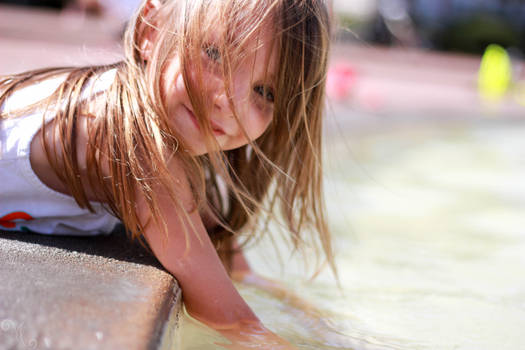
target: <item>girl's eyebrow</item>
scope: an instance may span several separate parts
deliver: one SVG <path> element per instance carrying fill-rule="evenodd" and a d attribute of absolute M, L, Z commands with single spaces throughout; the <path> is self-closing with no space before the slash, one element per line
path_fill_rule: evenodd
<path fill-rule="evenodd" d="M 272 57 L 271 52 L 270 54 L 263 58 L 263 63 L 265 67 L 264 68 L 261 73 L 260 80 L 263 81 L 268 84 L 274 85 L 276 81 L 276 77 L 277 73 L 276 70 L 278 70 L 278 65 L 276 61 L 276 57 Z"/>
<path fill-rule="evenodd" d="M 264 78 L 265 83 L 272 85 L 274 85 L 275 81 L 275 74 L 271 73 L 265 73 Z"/>
<path fill-rule="evenodd" d="M 260 85 L 265 86 L 270 89 L 275 89 L 275 78 L 273 74 L 266 74 L 264 75 L 258 79 L 253 79 L 252 84 L 255 86 Z"/>

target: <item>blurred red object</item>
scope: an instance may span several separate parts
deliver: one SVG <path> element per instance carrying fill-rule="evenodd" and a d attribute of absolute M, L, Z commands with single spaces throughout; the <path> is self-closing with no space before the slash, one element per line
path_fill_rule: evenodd
<path fill-rule="evenodd" d="M 357 73 L 355 68 L 351 65 L 347 63 L 336 63 L 329 69 L 327 79 L 327 93 L 329 97 L 337 101 L 341 101 L 348 98 L 356 83 L 357 79 Z"/>

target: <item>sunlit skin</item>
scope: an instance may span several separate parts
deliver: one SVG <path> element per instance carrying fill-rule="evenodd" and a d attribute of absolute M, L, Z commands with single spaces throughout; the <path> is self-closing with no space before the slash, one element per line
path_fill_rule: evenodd
<path fill-rule="evenodd" d="M 238 119 L 234 116 L 222 76 L 219 68 L 221 56 L 217 48 L 212 41 L 203 48 L 203 62 L 202 79 L 204 83 L 198 87 L 203 90 L 210 106 L 209 119 L 213 134 L 221 150 L 230 150 L 246 145 L 250 140 L 254 140 L 263 134 L 271 122 L 273 114 L 273 89 L 268 79 L 276 70 L 277 59 L 275 51 L 271 47 L 271 35 L 269 31 L 262 31 L 257 37 L 244 48 L 246 56 L 234 69 L 230 94 Z M 163 97 L 172 126 L 180 136 L 193 155 L 200 155 L 208 152 L 203 136 L 202 126 L 199 126 L 191 104 L 189 98 L 181 71 L 180 58 L 176 56 L 171 58 L 167 64 L 162 77 L 161 84 Z M 190 71 L 190 79 L 196 79 L 196 73 Z"/>
<path fill-rule="evenodd" d="M 136 192 L 135 209 L 140 222 L 150 222 L 144 229 L 143 234 L 160 263 L 176 278 L 182 289 L 185 306 L 190 315 L 219 331 L 234 343 L 228 347 L 242 349 L 244 344 L 257 344 L 262 349 L 289 349 L 293 347 L 284 340 L 267 330 L 236 290 L 208 236 L 207 230 L 198 211 L 192 210 L 180 215 L 172 200 L 160 184 L 151 190 L 158 194 L 158 208 L 168 228 L 167 236 L 164 227 L 151 220 L 152 215 L 146 199 L 140 191 Z M 272 82 L 266 78 L 276 74 L 277 59 L 276 50 L 271 48 L 271 31 L 262 30 L 243 48 L 246 56 L 234 67 L 229 97 L 219 69 L 221 56 L 215 51 L 212 39 L 202 52 L 204 66 L 202 78 L 205 84 L 200 85 L 210 106 L 209 117 L 213 135 L 220 149 L 227 150 L 240 147 L 262 135 L 272 121 L 274 100 Z M 171 126 L 182 139 L 189 151 L 195 156 L 208 152 L 202 125 L 197 124 L 181 72 L 179 56 L 172 56 L 166 64 L 161 79 L 161 92 Z M 45 135 L 38 133 L 31 144 L 31 164 L 39 177 L 47 186 L 69 195 L 68 190 L 53 171 L 41 146 L 44 138 L 51 144 L 57 143 L 57 134 L 52 121 Z M 170 173 L 177 181 L 174 190 L 181 203 L 192 203 L 194 199 L 192 190 L 183 167 L 175 156 L 167 165 Z M 84 164 L 90 118 L 79 114 L 77 140 L 79 161 Z M 249 272 L 249 268 L 242 256 L 237 256 L 234 268 L 239 278 L 245 278 Z M 85 108 L 93 114 L 97 111 L 97 100 Z M 97 198 L 91 189 L 87 189 L 88 198 Z M 238 120 L 231 109 L 229 100 L 233 102 Z M 155 36 L 153 32 L 148 40 L 154 45 Z M 88 172 L 81 168 L 81 177 L 86 177 Z M 143 55 L 146 63 L 148 59 L 147 49 Z M 190 79 L 195 79 L 194 72 L 190 72 Z"/>

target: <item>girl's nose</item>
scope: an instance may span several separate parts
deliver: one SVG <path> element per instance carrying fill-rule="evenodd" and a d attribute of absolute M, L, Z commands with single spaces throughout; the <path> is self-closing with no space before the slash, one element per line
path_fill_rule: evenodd
<path fill-rule="evenodd" d="M 216 91 L 213 101 L 213 106 L 215 110 L 219 113 L 220 113 L 221 117 L 229 117 L 234 118 L 233 113 L 230 106 L 230 102 L 225 89 L 223 85 L 217 92 Z"/>
<path fill-rule="evenodd" d="M 210 81 L 209 83 L 214 85 L 211 98 L 213 103 L 210 118 L 215 123 L 228 135 L 233 136 L 237 134 L 239 130 L 239 127 L 232 108 L 226 87 L 222 79 L 216 78 L 216 81 Z"/>
<path fill-rule="evenodd" d="M 230 113 L 230 108 L 226 91 L 226 87 L 221 75 L 216 72 L 211 72 L 203 76 L 203 81 L 204 87 L 209 99 L 212 104 L 211 106 L 215 112 L 218 110 L 225 114 Z"/>

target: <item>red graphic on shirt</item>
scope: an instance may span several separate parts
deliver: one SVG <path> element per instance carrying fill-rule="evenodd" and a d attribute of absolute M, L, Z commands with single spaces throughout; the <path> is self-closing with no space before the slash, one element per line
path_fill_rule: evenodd
<path fill-rule="evenodd" d="M 28 214 L 24 212 L 14 212 L 9 214 L 8 214 L 0 218 L 0 226 L 6 228 L 15 228 L 16 224 L 15 220 L 23 220 L 28 221 L 33 220 L 35 219 Z"/>

